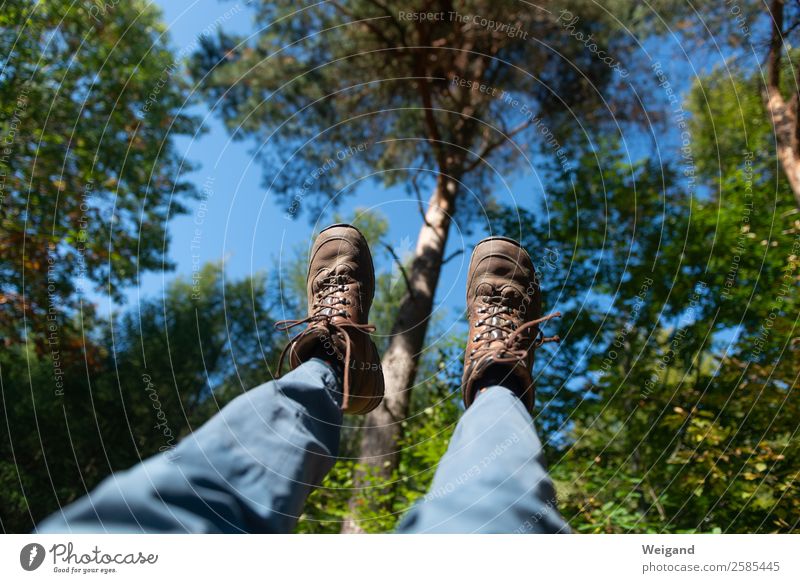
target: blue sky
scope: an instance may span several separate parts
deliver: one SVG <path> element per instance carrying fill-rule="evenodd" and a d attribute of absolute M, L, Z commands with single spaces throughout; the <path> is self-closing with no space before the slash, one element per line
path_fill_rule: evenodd
<path fill-rule="evenodd" d="M 140 287 L 129 290 L 130 304 L 135 305 L 142 296 L 158 296 L 166 284 L 176 276 L 191 277 L 194 268 L 210 261 L 225 261 L 227 277 L 238 279 L 258 272 L 274 274 L 282 259 L 293 257 L 296 246 L 310 244 L 314 232 L 332 222 L 334 209 L 329 209 L 319 217 L 302 214 L 295 220 L 285 218 L 286 209 L 262 184 L 262 167 L 252 154 L 256 146 L 251 140 L 233 142 L 217 116 L 204 105 L 197 105 L 191 111 L 201 117 L 204 133 L 193 139 L 179 137 L 176 142 L 179 151 L 198 169 L 185 177 L 209 196 L 190 204 L 190 213 L 173 219 L 169 226 L 170 243 L 168 257 L 177 266 L 174 271 L 146 273 L 142 276 Z M 222 18 L 224 30 L 243 34 L 253 34 L 252 14 L 243 1 L 197 0 L 183 1 L 155 0 L 162 10 L 173 50 L 179 55 L 188 55 L 194 50 L 198 36 Z M 337 211 L 347 216 L 357 207 L 377 210 L 389 219 L 390 230 L 386 239 L 401 257 L 413 250 L 421 223 L 416 201 L 399 188 L 388 189 L 374 182 L 361 181 L 344 197 Z M 456 223 L 451 228 L 447 256 L 458 250 L 465 251 L 444 267 L 437 292 L 435 311 L 444 325 L 442 333 L 463 328 L 464 293 L 469 256 L 475 243 L 489 234 L 484 227 L 474 224 L 474 233 L 466 236 Z M 676 92 L 681 95 L 690 87 L 697 72 L 706 71 L 721 59 L 711 51 L 699 57 L 684 54 L 678 36 L 647 43 L 641 47 L 651 62 L 660 61 Z M 534 168 L 515 176 L 505 176 L 506 184 L 499 184 L 495 193 L 501 203 L 523 205 L 530 208 L 542 208 L 543 196 L 540 179 Z M 677 153 L 674 123 L 668 123 L 667 131 L 657 135 L 658 156 L 668 159 Z M 629 154 L 633 160 L 653 153 L 651 138 L 637 140 L 629 133 L 625 138 Z M 393 268 L 385 254 L 373 248 L 379 272 Z M 594 297 L 591 290 L 586 297 L 565 299 L 582 303 Z M 558 327 L 562 337 L 569 334 L 570 322 Z M 665 100 L 659 107 L 668 105 L 662 91 L 656 91 L 653 98 Z M 618 298 L 607 298 L 607 310 L 612 311 Z M 531 250 L 535 262 L 541 258 L 543 251 Z M 559 309 L 562 300 L 557 300 L 558 305 L 544 306 L 547 311 Z M 533 157 L 534 166 L 542 159 Z"/>
<path fill-rule="evenodd" d="M 189 278 L 196 267 L 210 261 L 225 261 L 227 277 L 239 278 L 259 272 L 274 273 L 282 258 L 291 257 L 297 245 L 310 245 L 313 233 L 333 221 L 333 208 L 318 217 L 304 213 L 294 220 L 285 218 L 286 209 L 262 184 L 262 167 L 253 155 L 254 141 L 233 141 L 217 116 L 204 105 L 197 105 L 191 110 L 202 119 L 203 133 L 195 138 L 179 137 L 176 142 L 179 151 L 198 168 L 187 176 L 205 196 L 202 201 L 191 202 L 189 214 L 172 219 L 169 226 L 170 243 L 168 257 L 176 266 L 176 270 L 143 274 L 140 288 L 132 288 L 128 295 L 134 305 L 140 297 L 158 295 L 167 283 L 177 275 Z M 199 34 L 213 29 L 215 22 L 222 22 L 224 30 L 242 34 L 253 34 L 252 14 L 244 1 L 192 0 L 182 2 L 155 0 L 162 11 L 172 47 L 178 56 L 187 56 L 195 49 Z M 389 218 L 390 230 L 386 239 L 401 257 L 413 249 L 421 222 L 416 201 L 398 187 L 388 189 L 374 182 L 360 181 L 341 201 L 338 211 L 347 216 L 357 207 L 376 210 Z M 465 235 L 457 223 L 451 227 L 447 255 L 459 250 L 466 251 L 444 267 L 436 297 L 437 309 L 461 311 L 464 305 L 464 291 L 469 255 L 474 244 L 489 233 L 476 224 L 473 235 Z M 651 61 L 660 61 L 676 92 L 683 93 L 692 84 L 694 71 L 706 69 L 715 61 L 713 54 L 696 59 L 674 58 L 682 54 L 678 37 L 667 42 L 647 43 L 641 47 Z M 506 176 L 507 185 L 499 184 L 495 194 L 500 202 L 541 208 L 543 195 L 535 168 L 517 176 Z M 660 156 L 670 157 L 675 151 L 673 131 L 658 136 Z M 626 137 L 630 156 L 634 159 L 649 154 L 651 147 Z M 386 257 L 377 259 L 377 270 L 386 270 L 392 267 Z M 530 250 L 537 262 L 537 250 Z M 450 313 L 445 321 L 454 321 Z M 559 306 L 546 306 L 547 311 Z"/>
<path fill-rule="evenodd" d="M 142 276 L 140 289 L 131 289 L 129 296 L 134 304 L 140 295 L 158 295 L 165 284 L 177 275 L 190 277 L 195 264 L 225 259 L 227 277 L 239 278 L 260 271 L 272 271 L 284 250 L 310 243 L 312 233 L 332 221 L 333 210 L 325 212 L 313 226 L 307 213 L 294 220 L 285 219 L 285 207 L 277 202 L 261 183 L 262 169 L 252 154 L 253 141 L 233 141 L 218 118 L 202 105 L 191 110 L 202 118 L 205 133 L 193 139 L 181 137 L 176 140 L 178 148 L 188 161 L 198 165 L 198 169 L 187 176 L 200 190 L 210 194 L 203 201 L 191 203 L 189 214 L 173 219 L 169 226 L 170 243 L 168 256 L 176 265 L 176 271 L 149 273 Z M 177 54 L 190 54 L 199 34 L 222 18 L 224 30 L 250 34 L 253 29 L 250 10 L 235 3 L 216 0 L 196 0 L 189 2 L 157 0 L 169 33 L 171 45 Z M 344 197 L 338 211 L 347 214 L 359 206 L 376 210 L 390 218 L 390 230 L 387 239 L 400 255 L 413 249 L 421 222 L 416 202 L 400 188 L 384 188 L 381 184 L 362 182 L 352 193 Z M 459 310 L 463 307 L 467 265 L 472 245 L 487 234 L 479 229 L 469 238 L 454 223 L 449 240 L 448 254 L 462 248 L 467 252 L 445 265 L 437 295 L 437 306 Z M 514 196 L 533 202 L 537 181 L 532 177 L 521 177 L 510 185 Z M 376 265 L 379 270 L 392 268 L 386 263 Z"/>

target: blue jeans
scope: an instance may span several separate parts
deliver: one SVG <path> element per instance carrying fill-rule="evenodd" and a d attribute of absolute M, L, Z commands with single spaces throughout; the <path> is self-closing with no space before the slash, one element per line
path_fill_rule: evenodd
<path fill-rule="evenodd" d="M 229 533 L 236 532 L 291 533 L 311 491 L 319 485 L 337 458 L 341 422 L 339 381 L 333 368 L 314 358 L 278 380 L 261 385 L 239 397 L 171 451 L 153 457 L 127 471 L 111 475 L 92 492 L 44 520 L 36 529 L 41 533 L 70 532 Z M 448 449 L 437 470 L 429 493 L 411 509 L 397 530 L 404 533 L 464 532 L 568 532 L 568 528 L 556 509 L 554 490 L 544 466 L 541 446 L 528 413 L 509 389 L 493 386 L 479 396 L 459 422 Z"/>

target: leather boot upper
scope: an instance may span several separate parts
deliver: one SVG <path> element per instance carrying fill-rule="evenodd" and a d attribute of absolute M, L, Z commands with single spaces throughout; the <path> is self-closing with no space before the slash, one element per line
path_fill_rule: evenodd
<path fill-rule="evenodd" d="M 545 318 L 541 318 L 541 298 L 539 286 L 530 256 L 516 241 L 500 237 L 491 237 L 480 242 L 474 250 L 468 271 L 467 292 L 467 307 L 469 323 L 469 336 L 466 348 L 462 392 L 465 404 L 469 408 L 475 397 L 476 383 L 491 365 L 502 365 L 515 377 L 521 389 L 520 397 L 529 409 L 533 408 L 534 390 L 531 372 L 535 349 L 544 342 L 557 340 L 557 337 L 545 338 L 539 328 L 540 323 L 558 315 L 554 314 Z"/>
<path fill-rule="evenodd" d="M 364 414 L 378 406 L 384 394 L 384 380 L 378 351 L 369 335 L 374 329 L 367 321 L 375 290 L 374 267 L 366 240 L 354 226 L 338 224 L 323 230 L 317 238 L 311 251 L 307 278 L 308 316 L 301 320 L 287 320 L 275 324 L 279 329 L 286 330 L 305 323 L 307 327 L 291 340 L 281 356 L 281 363 L 288 352 L 291 367 L 295 368 L 322 349 L 327 356 L 338 361 L 343 372 L 343 411 L 352 414 Z"/>

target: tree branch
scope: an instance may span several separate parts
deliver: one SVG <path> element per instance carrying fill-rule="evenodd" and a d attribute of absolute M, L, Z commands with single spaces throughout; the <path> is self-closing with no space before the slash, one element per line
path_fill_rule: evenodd
<path fill-rule="evenodd" d="M 393 248 L 389 245 L 382 241 L 381 244 L 390 254 L 397 265 L 401 273 L 406 285 L 406 287 L 411 298 L 414 298 L 414 293 L 406 270 Z"/>
<path fill-rule="evenodd" d="M 394 47 L 398 48 L 398 52 L 402 52 L 401 47 L 397 47 L 397 43 L 392 41 L 384 34 L 383 29 L 374 25 L 371 21 L 377 18 L 390 18 L 390 14 L 385 17 L 362 18 L 356 15 L 350 10 L 346 8 L 339 3 L 333 0 L 329 0 L 330 4 L 339 12 L 350 18 L 353 24 L 364 24 L 386 47 Z"/>
<path fill-rule="evenodd" d="M 392 23 L 399 33 L 400 35 L 401 44 L 403 48 L 407 48 L 407 45 L 405 33 L 405 29 L 401 26 L 399 22 L 395 17 L 395 13 L 389 9 L 389 7 L 377 0 L 369 0 L 371 4 L 378 7 L 383 11 L 386 16 L 390 17 Z"/>
<path fill-rule="evenodd" d="M 417 26 L 419 37 L 418 47 L 413 50 L 413 66 L 415 75 L 418 79 L 424 114 L 424 122 L 428 132 L 428 139 L 432 146 L 440 174 L 445 176 L 448 172 L 447 161 L 440 132 L 433 113 L 433 103 L 429 79 L 423 57 L 425 54 L 422 49 L 431 45 L 426 32 L 424 23 L 420 21 Z"/>
<path fill-rule="evenodd" d="M 418 205 L 418 209 L 424 224 L 432 228 L 432 226 L 427 219 L 421 194 L 417 183 L 418 175 L 416 172 L 412 177 L 411 182 L 412 187 L 415 193 Z"/>
<path fill-rule="evenodd" d="M 782 34 L 784 23 L 784 0 L 772 0 L 769 6 L 769 14 L 772 21 L 769 53 L 767 59 L 767 80 L 763 87 L 763 100 L 776 137 L 777 155 L 798 205 L 800 208 L 800 96 L 795 88 L 789 100 L 785 100 L 780 90 L 780 78 L 784 38 Z"/>
<path fill-rule="evenodd" d="M 644 481 L 644 485 L 646 489 L 651 497 L 661 519 L 663 521 L 667 520 L 667 517 L 664 508 L 659 499 L 657 494 L 652 486 L 646 478 Z"/>
<path fill-rule="evenodd" d="M 443 259 L 442 263 L 442 267 L 444 265 L 456 257 L 464 253 L 463 249 L 459 249 Z"/>
<path fill-rule="evenodd" d="M 780 73 L 783 37 L 782 35 L 783 27 L 783 0 L 772 0 L 769 7 L 769 13 L 772 23 L 772 28 L 767 66 L 768 71 L 767 80 L 767 84 L 770 91 L 779 89 L 780 80 Z"/>
<path fill-rule="evenodd" d="M 492 151 L 501 146 L 508 141 L 511 141 L 512 138 L 532 125 L 533 121 L 532 119 L 519 125 L 508 133 L 503 133 L 503 137 L 491 143 L 488 143 L 477 157 L 475 161 L 466 167 L 464 173 L 469 172 L 481 164 Z"/>

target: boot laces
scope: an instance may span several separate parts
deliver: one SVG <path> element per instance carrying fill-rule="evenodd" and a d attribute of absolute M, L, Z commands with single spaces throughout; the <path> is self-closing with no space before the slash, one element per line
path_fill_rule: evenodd
<path fill-rule="evenodd" d="M 495 362 L 511 364 L 524 360 L 530 352 L 549 342 L 560 342 L 560 336 L 545 336 L 539 325 L 547 321 L 561 316 L 561 312 L 555 312 L 540 318 L 518 325 L 514 322 L 522 317 L 521 311 L 503 304 L 506 299 L 501 296 L 484 296 L 484 305 L 477 310 L 480 319 L 476 323 L 477 332 L 473 338 L 474 347 L 468 356 L 471 361 L 485 356 L 492 355 Z M 534 330 L 534 338 L 529 342 L 525 342 L 525 333 L 529 330 Z M 502 346 L 493 345 L 498 341 L 502 341 Z"/>
<path fill-rule="evenodd" d="M 321 288 L 316 295 L 316 300 L 312 303 L 311 310 L 312 314 L 330 316 L 338 315 L 347 318 L 352 318 L 346 306 L 351 302 L 344 296 L 344 292 L 349 291 L 349 284 L 353 283 L 352 278 L 345 274 L 326 276 L 321 282 Z M 342 306 L 338 311 L 337 306 Z"/>
<path fill-rule="evenodd" d="M 343 365 L 343 389 L 342 410 L 348 407 L 350 387 L 349 376 L 352 341 L 349 330 L 358 330 L 368 333 L 376 331 L 372 324 L 361 324 L 354 321 L 350 312 L 346 307 L 352 303 L 343 293 L 349 290 L 349 285 L 353 283 L 353 279 L 347 274 L 336 274 L 327 276 L 321 280 L 320 287 L 310 308 L 311 314 L 305 318 L 299 319 L 287 319 L 276 322 L 274 326 L 278 331 L 287 331 L 297 326 L 307 324 L 306 328 L 291 338 L 281 353 L 278 364 L 278 377 L 282 374 L 283 363 L 288 352 L 293 345 L 304 336 L 319 331 L 320 325 L 326 328 L 331 339 L 331 344 L 336 352 L 337 358 L 342 358 L 333 341 L 334 334 L 344 340 L 345 350 Z M 338 320 L 334 323 L 333 318 L 339 316 Z"/>

